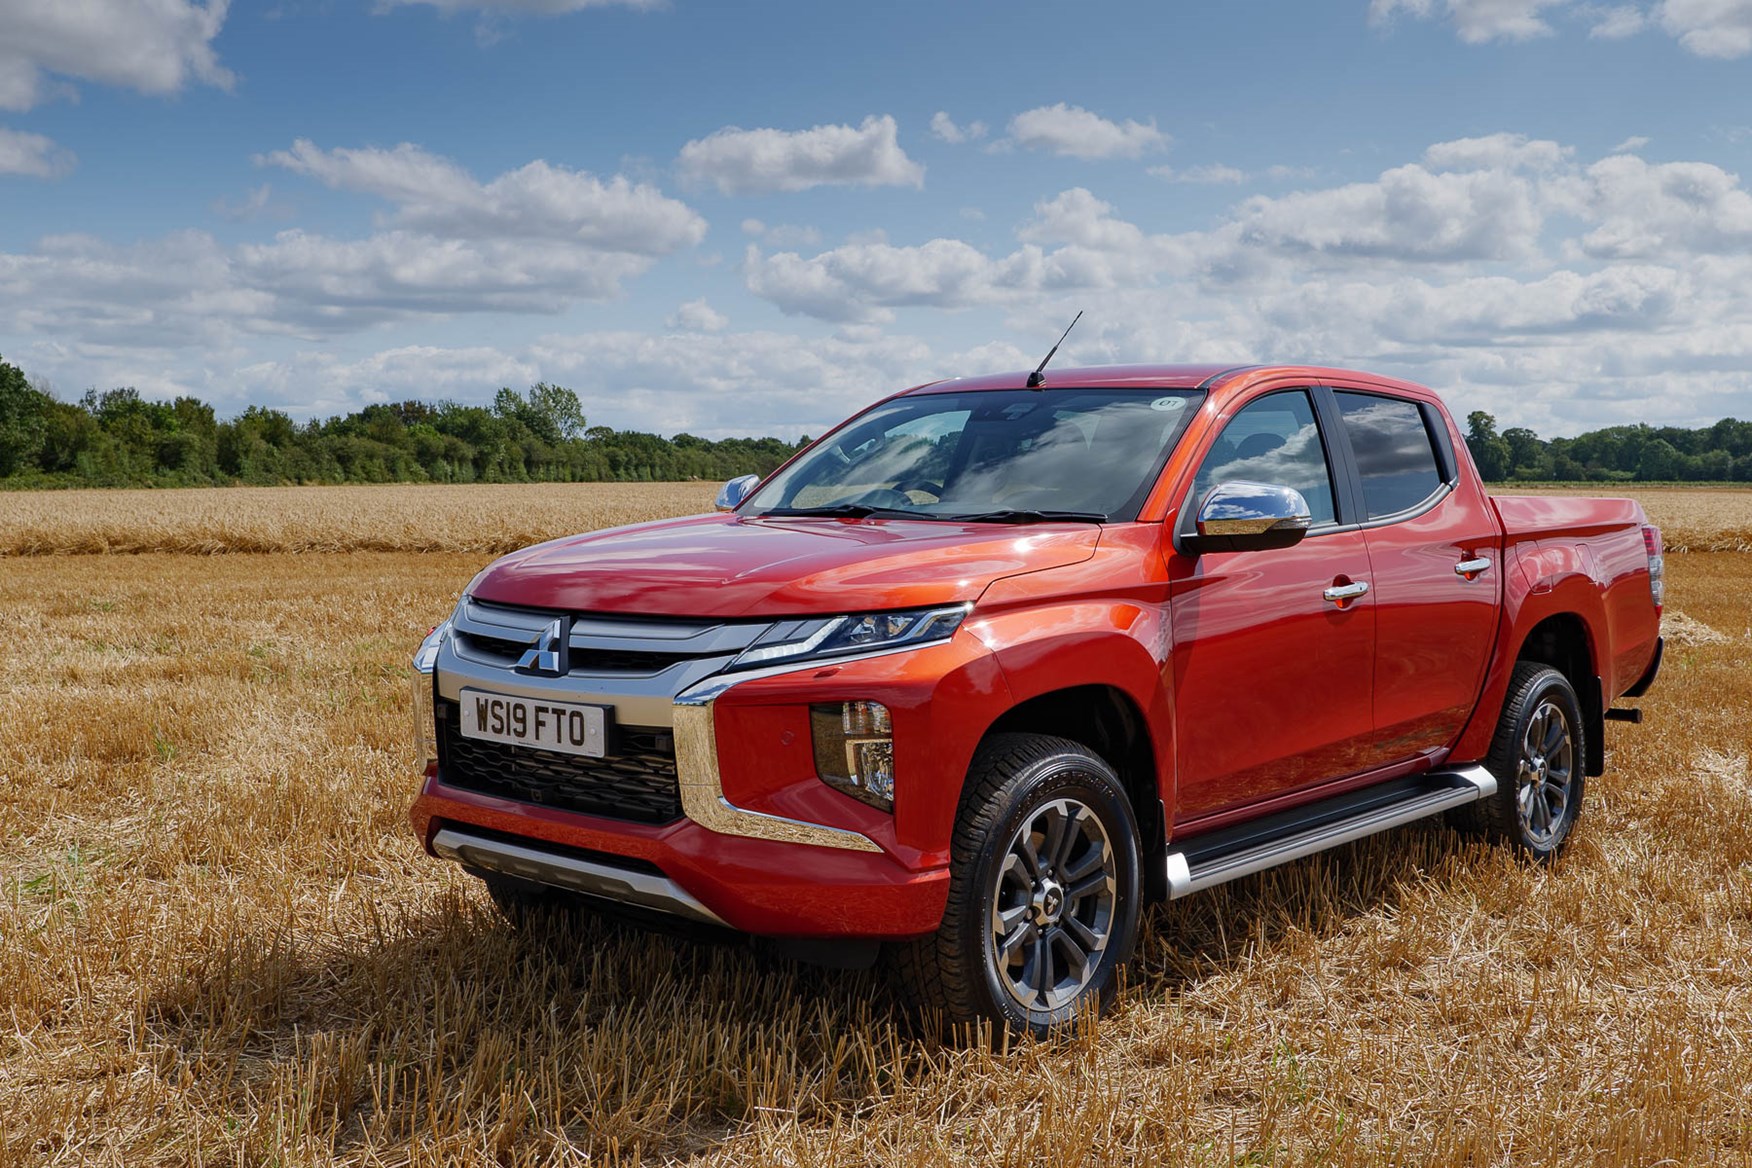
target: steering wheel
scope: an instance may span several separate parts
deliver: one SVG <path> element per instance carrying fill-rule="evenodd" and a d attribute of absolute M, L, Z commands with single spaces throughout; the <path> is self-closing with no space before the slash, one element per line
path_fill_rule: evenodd
<path fill-rule="evenodd" d="M 929 480 L 921 477 L 900 480 L 893 485 L 892 490 L 903 494 L 912 491 L 920 491 L 928 493 L 935 497 L 940 498 L 945 487 L 942 483 Z"/>

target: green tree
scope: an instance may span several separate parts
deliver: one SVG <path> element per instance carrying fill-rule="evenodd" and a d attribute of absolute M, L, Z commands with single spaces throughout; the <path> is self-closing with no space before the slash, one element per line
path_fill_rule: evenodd
<path fill-rule="evenodd" d="M 0 476 L 9 476 L 24 468 L 34 465 L 44 438 L 46 419 L 52 399 L 29 384 L 22 369 L 0 360 Z"/>
<path fill-rule="evenodd" d="M 1502 481 L 1508 477 L 1512 464 L 1512 453 L 1509 444 L 1497 433 L 1495 418 L 1485 411 L 1473 411 L 1468 416 L 1467 445 L 1481 476 L 1488 482 Z"/>
<path fill-rule="evenodd" d="M 1509 449 L 1509 475 L 1522 478 L 1549 478 L 1550 461 L 1545 443 L 1532 430 L 1521 427 L 1513 427 L 1502 432 L 1501 438 Z"/>
<path fill-rule="evenodd" d="M 1684 477 L 1684 456 L 1672 445 L 1664 439 L 1656 438 L 1643 447 L 1636 469 L 1636 478 L 1641 481 L 1672 481 Z"/>

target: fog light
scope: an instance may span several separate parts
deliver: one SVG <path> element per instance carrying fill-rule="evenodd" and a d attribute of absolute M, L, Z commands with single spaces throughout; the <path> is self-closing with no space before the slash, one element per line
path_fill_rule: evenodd
<path fill-rule="evenodd" d="M 893 811 L 894 781 L 892 726 L 888 709 L 880 703 L 866 700 L 810 706 L 815 762 L 819 777 L 830 786 L 884 811 Z"/>

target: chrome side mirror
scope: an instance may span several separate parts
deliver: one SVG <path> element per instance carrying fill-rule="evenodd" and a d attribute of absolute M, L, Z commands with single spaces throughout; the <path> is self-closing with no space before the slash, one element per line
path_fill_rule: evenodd
<path fill-rule="evenodd" d="M 734 511 L 753 491 L 761 481 L 759 476 L 750 474 L 737 477 L 726 482 L 717 494 L 715 505 L 716 510 L 720 512 Z"/>
<path fill-rule="evenodd" d="M 1299 541 L 1312 524 L 1311 511 L 1301 492 L 1287 486 L 1244 481 L 1233 481 L 1213 486 L 1200 505 L 1196 520 L 1196 551 L 1260 550 L 1292 546 Z"/>

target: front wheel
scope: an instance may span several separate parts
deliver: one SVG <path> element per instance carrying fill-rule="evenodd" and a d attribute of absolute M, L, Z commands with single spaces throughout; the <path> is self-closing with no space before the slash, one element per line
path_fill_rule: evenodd
<path fill-rule="evenodd" d="M 1480 806 L 1481 817 L 1492 834 L 1537 861 L 1548 863 L 1559 854 L 1568 841 L 1580 812 L 1585 782 L 1584 723 L 1576 693 L 1564 674 L 1537 662 L 1522 662 L 1516 666 L 1486 766 L 1498 778 L 1498 792 Z"/>
<path fill-rule="evenodd" d="M 903 966 L 931 1006 L 953 1025 L 988 1020 L 1012 1032 L 1044 1035 L 1087 1009 L 1104 1010 L 1114 997 L 1119 971 L 1132 952 L 1138 930 L 1140 854 L 1135 818 L 1122 783 L 1104 760 L 1076 742 L 1039 735 L 998 735 L 982 746 L 971 769 L 952 846 L 950 893 L 939 932 L 912 945 L 902 956 Z"/>

